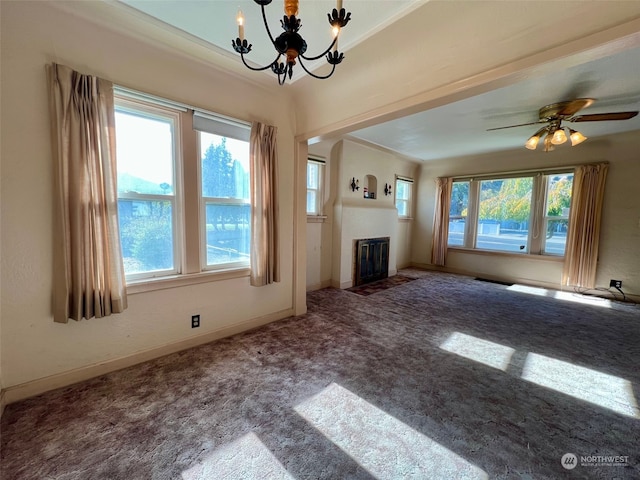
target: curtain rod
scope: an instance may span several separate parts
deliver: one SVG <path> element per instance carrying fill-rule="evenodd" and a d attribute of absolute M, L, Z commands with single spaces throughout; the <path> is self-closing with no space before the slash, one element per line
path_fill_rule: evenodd
<path fill-rule="evenodd" d="M 560 167 L 540 168 L 536 169 L 518 170 L 500 172 L 496 172 L 472 175 L 454 176 L 451 177 L 453 181 L 473 180 L 479 178 L 498 178 L 501 176 L 511 176 L 525 174 L 542 174 L 556 172 L 566 172 L 588 164 L 580 164 L 576 165 L 569 165 Z M 598 162 L 601 163 L 609 163 L 607 162 Z"/>
<path fill-rule="evenodd" d="M 168 107 L 180 110 L 182 111 L 191 110 L 205 116 L 209 116 L 230 123 L 251 127 L 251 122 L 241 120 L 187 104 L 175 101 L 147 93 L 114 84 L 114 92 L 124 97 L 136 100 L 140 100 L 156 104 L 156 105 Z"/>

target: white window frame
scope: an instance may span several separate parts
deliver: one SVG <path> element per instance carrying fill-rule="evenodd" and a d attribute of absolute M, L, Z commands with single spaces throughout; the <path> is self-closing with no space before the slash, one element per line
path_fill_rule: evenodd
<path fill-rule="evenodd" d="M 232 133 L 242 129 L 244 137 L 249 141 L 251 122 L 224 116 L 195 107 L 123 87 L 114 85 L 114 99 L 117 107 L 127 104 L 135 106 L 135 110 L 144 110 L 171 115 L 175 118 L 175 127 L 173 134 L 175 155 L 174 160 L 174 184 L 175 206 L 172 210 L 175 220 L 173 224 L 174 233 L 174 270 L 168 271 L 126 275 L 127 293 L 132 294 L 161 289 L 242 277 L 248 277 L 250 272 L 248 262 L 240 264 L 233 263 L 219 264 L 216 269 L 202 268 L 207 258 L 202 256 L 203 237 L 201 229 L 204 222 L 200 221 L 203 209 L 201 205 L 201 182 L 199 147 L 199 140 L 195 127 L 212 120 L 217 122 L 217 129 L 212 133 L 222 136 L 238 138 Z"/>
<path fill-rule="evenodd" d="M 412 178 L 400 176 L 396 175 L 394 189 L 395 187 L 394 198 L 394 203 L 398 212 L 399 219 L 412 219 L 413 212 L 412 211 L 412 207 L 413 187 L 414 181 Z M 406 184 L 408 193 L 408 198 L 402 199 L 398 197 L 398 193 L 400 190 L 398 187 L 400 183 Z M 401 215 L 399 205 L 401 204 L 405 204 L 407 215 Z"/>
<path fill-rule="evenodd" d="M 180 115 L 178 111 L 125 98 L 116 95 L 114 99 L 115 111 L 118 111 L 156 120 L 167 121 L 172 125 L 172 137 L 173 195 L 147 194 L 134 192 L 118 193 L 118 200 L 122 199 L 136 201 L 159 201 L 171 203 L 172 215 L 173 263 L 173 268 L 169 269 L 125 274 L 126 282 L 163 277 L 182 273 L 184 262 L 181 253 L 183 249 L 182 180 L 181 176 L 182 166 L 181 144 L 180 140 L 181 122 Z"/>
<path fill-rule="evenodd" d="M 311 191 L 315 192 L 316 203 L 311 213 L 309 210 L 309 206 L 307 201 L 306 210 L 307 217 L 323 217 L 324 197 L 324 193 L 325 161 L 317 157 L 313 157 L 309 156 L 307 160 L 307 179 L 309 172 L 309 165 L 316 165 L 318 169 L 318 184 L 316 188 L 311 187 L 310 188 L 307 181 L 307 193 Z"/>
<path fill-rule="evenodd" d="M 243 261 L 229 262 L 217 264 L 207 264 L 207 250 L 206 207 L 209 202 L 219 205 L 244 206 L 251 206 L 250 199 L 207 197 L 203 195 L 202 186 L 202 156 L 200 136 L 201 132 L 208 133 L 249 143 L 250 139 L 250 125 L 203 113 L 195 112 L 193 126 L 197 133 L 198 169 L 198 188 L 200 203 L 200 255 L 202 271 L 224 271 L 232 269 L 250 268 L 250 259 Z"/>
<path fill-rule="evenodd" d="M 574 169 L 568 168 L 549 171 L 539 171 L 519 173 L 495 174 L 483 175 L 478 177 L 454 178 L 452 182 L 469 182 L 469 194 L 463 239 L 463 246 L 448 244 L 448 248 L 457 249 L 476 250 L 491 254 L 500 254 L 529 255 L 564 258 L 564 255 L 546 252 L 546 234 L 547 224 L 549 220 L 569 219 L 570 207 L 567 216 L 547 216 L 548 192 L 549 177 L 574 173 Z M 528 248 L 522 252 L 503 250 L 489 250 L 477 248 L 477 231 L 480 197 L 480 186 L 482 181 L 513 179 L 519 178 L 533 178 L 529 224 L 527 242 Z"/>

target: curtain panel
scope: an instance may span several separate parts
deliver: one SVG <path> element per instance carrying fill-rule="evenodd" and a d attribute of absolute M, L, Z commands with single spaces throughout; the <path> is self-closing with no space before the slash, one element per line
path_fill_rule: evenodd
<path fill-rule="evenodd" d="M 444 266 L 446 261 L 448 238 L 449 215 L 451 202 L 452 178 L 436 178 L 436 202 L 434 212 L 433 239 L 432 240 L 432 255 L 431 260 L 433 265 Z"/>
<path fill-rule="evenodd" d="M 608 164 L 602 163 L 577 167 L 574 175 L 572 201 L 562 277 L 562 285 L 595 288 L 601 220 L 601 211 L 604 198 L 605 183 L 608 170 Z"/>
<path fill-rule="evenodd" d="M 251 286 L 262 286 L 280 281 L 279 235 L 278 210 L 278 196 L 277 192 L 278 184 L 277 149 L 276 144 L 277 128 L 260 123 L 255 121 L 252 125 L 250 140 L 250 157 L 251 199 L 251 250 L 250 261 L 251 265 L 250 282 Z"/>
<path fill-rule="evenodd" d="M 47 66 L 54 168 L 54 297 L 53 301 L 54 321 L 64 323 L 70 318 L 76 320 L 107 316 L 124 311 L 127 307 L 126 286 L 120 245 L 117 210 L 115 126 L 113 88 L 111 82 L 95 77 L 81 74 L 65 66 L 54 64 Z"/>

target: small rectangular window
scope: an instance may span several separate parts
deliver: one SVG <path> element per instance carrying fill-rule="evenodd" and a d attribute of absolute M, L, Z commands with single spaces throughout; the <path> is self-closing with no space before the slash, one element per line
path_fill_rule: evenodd
<path fill-rule="evenodd" d="M 401 178 L 396 178 L 395 195 L 395 201 L 398 212 L 398 216 L 401 218 L 411 218 L 411 204 L 413 180 Z"/>
<path fill-rule="evenodd" d="M 306 211 L 307 215 L 318 216 L 322 215 L 323 211 L 322 211 L 324 199 L 322 194 L 324 170 L 324 162 L 316 159 L 309 159 L 307 163 L 307 194 Z"/>

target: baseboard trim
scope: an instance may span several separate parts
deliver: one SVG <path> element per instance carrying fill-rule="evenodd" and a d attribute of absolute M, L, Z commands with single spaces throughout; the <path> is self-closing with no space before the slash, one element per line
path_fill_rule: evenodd
<path fill-rule="evenodd" d="M 413 267 L 419 268 L 427 270 L 443 272 L 472 277 L 479 277 L 498 282 L 506 282 L 556 290 L 562 290 L 561 285 L 556 283 L 540 281 L 513 276 L 497 276 L 484 273 L 468 271 L 467 270 L 454 268 L 437 266 L 429 264 L 412 263 Z"/>
<path fill-rule="evenodd" d="M 307 286 L 306 291 L 309 292 L 326 288 L 330 287 L 332 284 L 331 280 L 324 280 L 322 282 Z"/>
<path fill-rule="evenodd" d="M 0 390 L 0 420 L 2 417 L 3 412 L 4 414 L 5 404 L 6 406 L 5 399 L 5 390 Z"/>
<path fill-rule="evenodd" d="M 98 363 L 9 387 L 1 391 L 0 402 L 3 411 L 5 405 L 36 396 L 51 390 L 64 387 L 161 357 L 170 354 L 191 348 L 239 333 L 254 329 L 272 322 L 293 316 L 293 309 L 291 308 L 224 327 L 214 331 L 173 343 L 163 345 L 122 357 Z"/>

